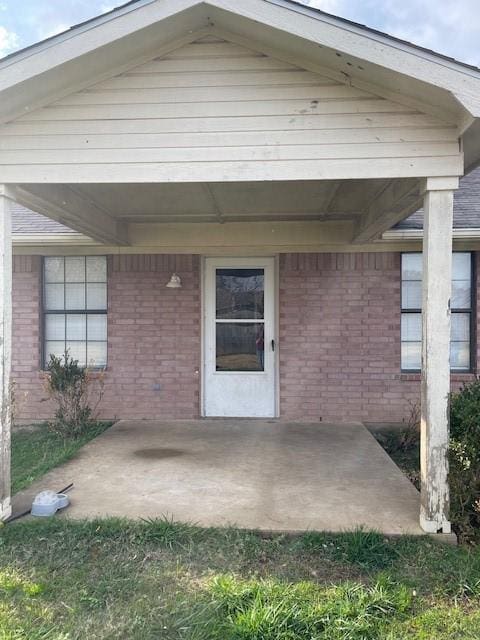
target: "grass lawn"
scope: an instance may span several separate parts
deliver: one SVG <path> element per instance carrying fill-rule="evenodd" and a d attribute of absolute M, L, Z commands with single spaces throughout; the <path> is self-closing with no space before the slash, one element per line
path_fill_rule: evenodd
<path fill-rule="evenodd" d="M 202 529 L 163 520 L 148 522 L 123 522 L 118 520 L 76 521 L 57 519 L 11 524 L 0 529 L 0 639 L 5 640 L 185 639 L 194 640 L 429 640 L 476 639 L 480 638 L 480 551 L 443 545 L 426 538 L 387 539 L 378 534 L 360 532 L 338 535 L 308 533 L 295 538 L 278 535 L 266 537 L 233 529 Z"/>
<path fill-rule="evenodd" d="M 112 422 L 100 422 L 92 425 L 88 433 L 76 440 L 65 439 L 61 436 L 51 432 L 45 424 L 29 429 L 17 429 L 12 432 L 12 447 L 11 451 L 12 459 L 12 494 L 27 487 L 34 481 L 51 469 L 72 458 L 81 447 L 111 426 Z"/>

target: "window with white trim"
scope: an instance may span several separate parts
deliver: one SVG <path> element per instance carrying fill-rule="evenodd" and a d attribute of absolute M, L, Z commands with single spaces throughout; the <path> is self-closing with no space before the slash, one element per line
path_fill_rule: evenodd
<path fill-rule="evenodd" d="M 452 371 L 464 372 L 472 369 L 472 308 L 473 304 L 472 287 L 472 254 L 468 252 L 454 252 L 452 266 L 451 328 L 450 358 Z M 421 312 L 422 302 L 422 282 L 423 262 L 421 253 L 403 253 L 402 258 L 401 322 L 401 367 L 403 371 L 421 371 L 422 326 Z"/>
<path fill-rule="evenodd" d="M 67 257 L 45 257 L 43 267 L 43 321 L 44 335 L 43 362 L 44 366 L 48 363 L 51 354 L 62 358 L 68 350 L 70 357 L 78 360 L 80 367 L 103 368 L 107 365 L 107 261 L 106 256 L 69 256 Z"/>

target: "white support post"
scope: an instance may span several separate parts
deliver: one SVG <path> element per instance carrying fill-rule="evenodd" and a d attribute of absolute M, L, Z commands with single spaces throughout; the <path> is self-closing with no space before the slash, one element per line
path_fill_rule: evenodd
<path fill-rule="evenodd" d="M 11 514 L 10 456 L 11 446 L 10 441 L 11 419 L 10 386 L 11 351 L 12 287 L 12 253 L 10 201 L 6 187 L 0 184 L 0 520 L 6 520 Z"/>
<path fill-rule="evenodd" d="M 450 368 L 450 301 L 451 293 L 452 259 L 453 194 L 458 185 L 458 178 L 428 178 L 425 185 L 424 207 L 423 262 L 423 305 L 421 409 L 421 501 L 420 524 L 424 531 L 430 533 L 450 533 L 448 471 Z"/>

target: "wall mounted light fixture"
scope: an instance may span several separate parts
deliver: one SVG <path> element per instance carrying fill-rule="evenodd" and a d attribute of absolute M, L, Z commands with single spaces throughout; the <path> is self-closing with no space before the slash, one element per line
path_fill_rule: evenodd
<path fill-rule="evenodd" d="M 167 288 L 178 289 L 178 288 L 182 288 L 182 284 L 181 279 L 176 273 L 173 273 L 169 281 L 166 285 Z"/>

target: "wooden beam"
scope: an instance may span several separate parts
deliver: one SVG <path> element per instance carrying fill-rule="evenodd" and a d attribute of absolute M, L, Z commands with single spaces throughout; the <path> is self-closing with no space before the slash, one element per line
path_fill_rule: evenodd
<path fill-rule="evenodd" d="M 11 514 L 11 503 L 10 499 L 11 489 L 10 475 L 11 429 L 10 376 L 11 362 L 12 320 L 12 251 L 11 228 L 11 217 L 9 191 L 2 185 L 0 185 L 0 520 L 6 520 Z"/>
<path fill-rule="evenodd" d="M 214 213 L 216 219 L 219 223 L 223 223 L 225 221 L 223 212 L 220 207 L 212 185 L 206 182 L 203 186 L 205 191 L 211 202 Z"/>
<path fill-rule="evenodd" d="M 416 179 L 408 179 L 404 180 L 391 180 L 387 185 L 361 215 L 356 225 L 352 242 L 358 244 L 372 241 L 380 237 L 382 233 L 392 228 L 395 224 L 409 215 L 421 206 L 420 180 Z"/>
<path fill-rule="evenodd" d="M 12 188 L 13 195 L 17 202 L 47 217 L 57 221 L 95 240 L 106 244 L 121 245 L 128 245 L 127 232 L 127 226 L 123 223 L 117 221 L 101 207 L 75 189 L 65 185 L 23 185 Z"/>
<path fill-rule="evenodd" d="M 148 162 L 115 162 L 36 164 L 1 164 L 0 170 L 4 183 L 11 184 L 23 183 L 26 175 L 31 185 L 57 184 L 110 183 L 207 182 L 234 182 L 300 180 L 388 179 L 424 177 L 428 173 L 439 176 L 463 175 L 464 166 L 462 154 L 442 156 L 432 155 L 421 157 L 342 158 L 306 158 L 268 159 L 262 151 L 253 159 L 229 160 L 227 153 L 222 152 L 217 160 L 190 161 L 185 157 L 182 161 L 164 162 L 156 158 Z"/>
<path fill-rule="evenodd" d="M 450 372 L 450 334 L 451 314 L 450 307 L 452 263 L 453 190 L 458 180 L 454 178 L 449 185 L 448 180 L 427 182 L 427 189 L 434 188 L 425 192 L 424 211 L 423 263 L 422 364 L 421 403 L 421 500 L 420 523 L 425 532 L 432 533 L 450 533 L 449 510 L 448 463 Z"/>

